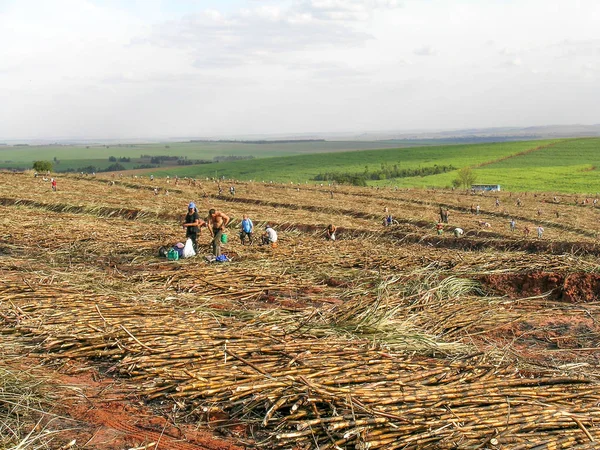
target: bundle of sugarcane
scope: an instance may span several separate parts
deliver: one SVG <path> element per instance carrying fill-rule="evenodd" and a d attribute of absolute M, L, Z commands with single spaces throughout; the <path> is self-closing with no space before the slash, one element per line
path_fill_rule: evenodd
<path fill-rule="evenodd" d="M 171 397 L 184 402 L 200 418 L 208 417 L 216 410 L 225 411 L 230 419 L 262 425 L 267 447 L 285 448 L 293 443 L 310 448 L 336 445 L 387 449 L 392 442 L 410 449 L 432 444 L 442 448 L 462 443 L 469 445 L 480 444 L 491 437 L 500 443 L 522 444 L 526 442 L 539 443 L 552 436 L 551 430 L 561 429 L 559 442 L 580 443 L 600 437 L 592 422 L 598 419 L 600 392 L 590 380 L 555 377 L 524 379 L 511 367 L 498 368 L 479 361 L 448 362 L 443 360 L 408 357 L 359 340 L 330 336 L 326 339 L 312 337 L 305 332 L 287 332 L 276 324 L 258 320 L 242 321 L 233 317 L 220 317 L 209 311 L 186 315 L 184 320 L 174 321 L 169 306 L 137 304 L 130 299 L 104 298 L 101 306 L 89 304 L 90 299 L 63 297 L 54 301 L 43 299 L 20 307 L 29 317 L 42 312 L 45 320 L 27 324 L 27 318 L 14 327 L 17 332 L 33 337 L 52 358 L 109 358 L 115 362 L 114 370 L 128 375 L 141 384 L 139 392 L 148 398 Z"/>

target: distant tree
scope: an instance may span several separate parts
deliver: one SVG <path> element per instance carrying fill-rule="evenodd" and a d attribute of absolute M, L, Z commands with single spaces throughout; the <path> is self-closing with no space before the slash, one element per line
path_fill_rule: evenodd
<path fill-rule="evenodd" d="M 48 161 L 35 161 L 33 164 L 33 169 L 38 172 L 41 172 L 52 171 L 53 166 L 52 162 Z"/>
<path fill-rule="evenodd" d="M 452 185 L 458 186 L 462 186 L 466 189 L 470 188 L 472 184 L 477 180 L 477 176 L 473 170 L 469 167 L 464 167 L 458 170 L 457 177 L 454 181 Z"/>
<path fill-rule="evenodd" d="M 116 163 L 111 165 L 102 171 L 105 172 L 122 171 L 127 169 L 122 165 L 118 163 Z"/>
<path fill-rule="evenodd" d="M 111 156 L 108 158 L 109 162 L 117 162 L 117 158 L 115 156 Z"/>

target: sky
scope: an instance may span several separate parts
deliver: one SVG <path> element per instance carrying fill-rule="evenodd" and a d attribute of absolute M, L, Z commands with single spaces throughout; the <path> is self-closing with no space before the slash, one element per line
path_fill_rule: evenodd
<path fill-rule="evenodd" d="M 562 124 L 598 124 L 600 119 L 600 4 L 597 0 L 161 0 L 0 0 L 0 141 L 14 139 L 203 137 L 274 134 L 431 130 Z"/>

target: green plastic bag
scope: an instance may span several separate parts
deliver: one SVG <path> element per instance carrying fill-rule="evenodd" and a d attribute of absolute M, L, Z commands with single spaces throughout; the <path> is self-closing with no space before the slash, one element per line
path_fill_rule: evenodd
<path fill-rule="evenodd" d="M 173 260 L 177 260 L 179 259 L 179 255 L 178 251 L 173 248 L 171 248 L 167 253 L 167 259 L 173 261 Z"/>
<path fill-rule="evenodd" d="M 222 234 L 221 235 L 221 242 L 222 244 L 226 244 L 228 240 L 228 238 L 226 234 L 224 233 Z"/>

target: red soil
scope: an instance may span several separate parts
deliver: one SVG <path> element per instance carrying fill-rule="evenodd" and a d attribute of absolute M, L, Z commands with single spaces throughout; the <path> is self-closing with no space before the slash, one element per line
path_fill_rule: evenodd
<path fill-rule="evenodd" d="M 68 389 L 67 395 L 60 395 L 59 409 L 52 412 L 64 418 L 60 424 L 55 420 L 52 421 L 53 426 L 63 425 L 69 431 L 62 431 L 58 436 L 59 442 L 64 443 L 76 440 L 78 446 L 83 446 L 87 449 L 102 450 L 118 450 L 148 446 L 147 449 L 182 450 L 242 450 L 243 448 L 215 436 L 208 431 L 198 431 L 195 426 L 184 424 L 175 424 L 160 415 L 169 411 L 154 410 L 140 401 L 136 401 L 130 387 L 121 384 L 117 379 L 101 379 L 97 372 L 91 369 L 81 372 L 73 365 L 68 371 L 72 374 L 58 373 L 51 373 L 52 383 L 57 385 L 58 392 Z"/>
<path fill-rule="evenodd" d="M 520 298 L 540 295 L 550 292 L 549 299 L 574 303 L 597 302 L 600 298 L 600 274 L 584 273 L 576 273 L 568 274 L 541 272 L 497 274 L 482 276 L 481 281 L 494 292 L 512 298 Z"/>

